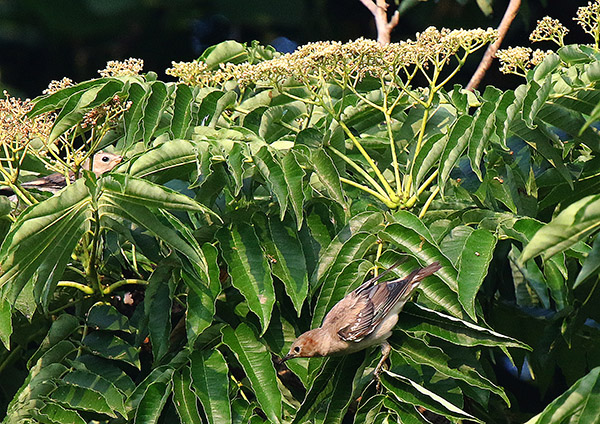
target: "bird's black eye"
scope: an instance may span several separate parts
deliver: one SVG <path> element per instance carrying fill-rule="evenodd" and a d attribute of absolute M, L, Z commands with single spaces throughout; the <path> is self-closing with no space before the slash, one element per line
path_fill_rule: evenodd
<path fill-rule="evenodd" d="M 295 353 L 299 353 L 301 349 L 300 348 L 299 346 L 295 346 L 297 347 L 293 347 L 295 348 L 293 349 Z"/>
<path fill-rule="evenodd" d="M 110 161 L 110 158 L 107 156 L 102 156 L 101 160 L 106 163 Z"/>

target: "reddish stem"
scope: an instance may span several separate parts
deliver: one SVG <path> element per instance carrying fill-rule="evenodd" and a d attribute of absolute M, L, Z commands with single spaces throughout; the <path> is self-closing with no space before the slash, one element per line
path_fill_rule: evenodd
<path fill-rule="evenodd" d="M 382 45 L 390 43 L 392 30 L 397 26 L 400 16 L 398 10 L 396 10 L 388 22 L 387 13 L 388 5 L 386 0 L 360 0 L 369 10 L 373 15 L 375 20 L 377 31 L 377 41 Z"/>
<path fill-rule="evenodd" d="M 472 91 L 477 88 L 491 64 L 512 22 L 517 14 L 521 4 L 521 0 L 510 0 L 509 4 L 498 28 L 498 37 L 496 41 L 488 47 L 484 56 L 468 84 L 466 89 Z"/>

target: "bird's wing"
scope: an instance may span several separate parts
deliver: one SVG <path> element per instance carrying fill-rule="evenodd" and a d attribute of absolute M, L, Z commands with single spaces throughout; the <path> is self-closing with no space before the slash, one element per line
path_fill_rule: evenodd
<path fill-rule="evenodd" d="M 408 298 L 420 282 L 424 278 L 432 274 L 441 268 L 437 262 L 427 267 L 420 269 L 414 271 L 405 278 L 393 280 L 368 287 L 360 287 L 352 293 L 356 298 L 355 305 L 363 307 L 352 314 L 354 321 L 348 319 L 345 326 L 339 325 L 338 335 L 345 341 L 359 341 L 374 331 L 378 326 L 387 316 L 397 303 Z"/>
<path fill-rule="evenodd" d="M 66 186 L 65 176 L 60 173 L 54 173 L 34 180 L 23 183 L 21 186 L 28 189 L 34 188 L 43 191 L 58 191 Z"/>
<path fill-rule="evenodd" d="M 408 285 L 402 280 L 395 283 L 391 282 L 385 283 L 381 283 L 359 294 L 361 302 L 364 306 L 360 312 L 356 315 L 358 319 L 346 326 L 342 327 L 338 330 L 338 334 L 344 341 L 359 341 L 373 332 L 400 298 L 406 291 Z"/>
<path fill-rule="evenodd" d="M 385 276 L 398 266 L 406 260 L 404 259 L 398 261 L 378 275 L 368 280 L 353 291 L 358 294 L 367 290 L 375 285 L 376 282 Z"/>
<path fill-rule="evenodd" d="M 363 295 L 359 295 L 354 291 L 349 294 L 331 309 L 323 321 L 322 328 L 331 328 L 344 340 L 360 341 L 360 339 L 351 338 L 347 338 L 343 335 L 347 332 L 351 333 L 364 328 L 370 328 L 375 313 L 374 306 L 368 296 Z"/>
<path fill-rule="evenodd" d="M 323 320 L 322 327 L 333 328 L 339 329 L 359 325 L 368 325 L 374 313 L 372 309 L 373 305 L 370 301 L 370 296 L 364 294 L 374 287 L 375 283 L 403 262 L 405 260 L 400 260 L 377 276 L 366 281 L 353 291 L 347 295 L 331 309 Z"/>

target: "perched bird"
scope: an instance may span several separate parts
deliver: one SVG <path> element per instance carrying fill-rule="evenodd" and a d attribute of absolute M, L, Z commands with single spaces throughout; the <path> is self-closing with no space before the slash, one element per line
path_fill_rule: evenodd
<path fill-rule="evenodd" d="M 122 161 L 122 157 L 119 155 L 100 151 L 93 156 L 92 160 L 88 159 L 82 164 L 82 169 L 91 170 L 97 177 L 111 170 Z M 66 186 L 65 175 L 61 173 L 54 173 L 49 175 L 20 184 L 21 188 L 34 189 L 55 193 L 57 192 Z M 75 174 L 71 171 L 69 174 L 71 182 L 75 181 Z"/>
<path fill-rule="evenodd" d="M 382 357 L 375 370 L 374 374 L 377 379 L 382 367 L 392 348 L 387 341 L 398 319 L 398 314 L 415 289 L 423 279 L 438 271 L 441 267 L 437 261 L 428 266 L 414 271 L 404 278 L 400 278 L 375 284 L 380 279 L 398 265 L 396 264 L 378 276 L 370 279 L 348 294 L 331 309 L 324 319 L 321 327 L 305 332 L 294 341 L 289 352 L 281 362 L 298 357 L 311 357 L 337 355 L 352 353 L 374 345 L 381 345 Z"/>

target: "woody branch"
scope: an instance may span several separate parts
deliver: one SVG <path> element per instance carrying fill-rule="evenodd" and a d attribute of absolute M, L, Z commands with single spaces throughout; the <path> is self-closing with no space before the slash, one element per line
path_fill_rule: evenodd
<path fill-rule="evenodd" d="M 390 43 L 390 37 L 392 31 L 398 23 L 400 15 L 397 9 L 388 22 L 387 10 L 389 5 L 387 4 L 386 0 L 360 0 L 369 10 L 374 15 L 378 35 L 377 40 L 380 44 L 386 44 Z"/>

